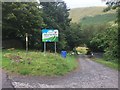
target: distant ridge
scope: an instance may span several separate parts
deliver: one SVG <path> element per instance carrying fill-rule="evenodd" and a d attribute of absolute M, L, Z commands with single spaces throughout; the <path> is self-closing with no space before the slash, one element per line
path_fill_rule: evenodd
<path fill-rule="evenodd" d="M 103 10 L 107 7 L 98 6 L 94 6 L 96 7 L 90 7 L 78 8 L 74 8 L 70 10 L 70 18 L 72 18 L 72 21 L 70 22 L 74 22 L 78 23 L 80 20 L 81 19 L 87 16 L 93 16 L 103 14 L 109 13 L 113 13 L 116 12 L 112 10 L 112 11 L 107 12 L 103 12 Z"/>

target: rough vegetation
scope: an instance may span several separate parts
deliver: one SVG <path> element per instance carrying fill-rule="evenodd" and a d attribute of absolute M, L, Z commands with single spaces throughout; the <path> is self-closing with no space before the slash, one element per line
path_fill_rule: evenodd
<path fill-rule="evenodd" d="M 54 53 L 46 53 L 44 57 L 44 53 L 36 51 L 30 51 L 30 52 L 26 54 L 27 53 L 23 50 L 12 50 L 14 51 L 8 50 L 10 51 L 6 50 L 3 50 L 2 58 L 2 62 L 3 66 L 4 69 L 14 73 L 25 75 L 39 75 L 48 76 L 63 75 L 70 72 L 70 71 L 74 70 L 77 66 L 77 62 L 74 56 L 69 56 L 68 54 L 67 58 L 63 58 L 58 54 L 55 55 Z"/>

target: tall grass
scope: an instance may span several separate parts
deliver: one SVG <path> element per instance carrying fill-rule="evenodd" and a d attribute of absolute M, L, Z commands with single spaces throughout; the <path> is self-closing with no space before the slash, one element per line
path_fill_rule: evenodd
<path fill-rule="evenodd" d="M 120 70 L 119 66 L 117 62 L 113 62 L 104 60 L 105 59 L 93 58 L 95 59 L 91 59 L 94 60 L 96 62 L 100 63 L 106 66 L 116 70 Z"/>
<path fill-rule="evenodd" d="M 12 72 L 24 75 L 40 75 L 47 76 L 45 75 L 49 76 L 58 75 L 63 75 L 73 70 L 77 67 L 77 62 L 75 58 L 73 57 L 75 56 L 67 56 L 67 58 L 63 58 L 58 54 L 55 55 L 54 53 L 46 53 L 44 57 L 44 53 L 41 52 L 29 51 L 27 55 L 24 50 L 15 50 L 11 51 L 5 50 L 3 51 L 2 60 L 3 65 L 2 67 L 7 70 L 11 72 Z M 21 57 L 20 62 L 16 62 L 16 61 L 10 59 L 10 55 L 13 56 L 17 56 Z"/>

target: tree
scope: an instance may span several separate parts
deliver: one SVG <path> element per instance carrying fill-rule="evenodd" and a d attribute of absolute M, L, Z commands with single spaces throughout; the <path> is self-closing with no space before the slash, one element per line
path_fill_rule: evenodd
<path fill-rule="evenodd" d="M 118 49 L 116 46 L 118 53 L 116 54 L 119 54 L 120 52 L 120 44 L 119 46 L 120 42 L 120 1 L 118 0 L 113 0 L 115 1 L 110 0 L 106 2 L 106 3 L 110 9 L 107 10 L 114 9 L 117 11 L 117 20 L 118 26 L 117 31 L 118 29 L 118 35 L 117 33 L 118 37 L 118 43 L 117 41 Z M 120 58 L 120 55 L 117 56 Z"/>
<path fill-rule="evenodd" d="M 91 43 L 97 45 L 98 47 L 99 48 L 104 50 L 105 51 L 104 56 L 106 60 L 113 61 L 117 61 L 118 55 L 118 51 L 117 53 L 118 49 L 118 44 L 117 40 L 118 42 L 118 38 L 117 34 L 118 36 L 117 25 L 118 24 L 112 23 L 108 26 L 110 27 L 107 27 L 107 29 L 99 33 L 98 32 L 94 38 L 92 38 Z"/>
<path fill-rule="evenodd" d="M 118 2 L 107 1 L 109 2 L 107 2 L 108 8 L 107 7 L 106 11 L 112 9 L 116 9 L 118 14 L 117 22 L 114 22 L 109 25 L 105 30 L 101 32 L 96 34 L 96 35 L 91 41 L 91 43 L 97 44 L 98 48 L 103 48 L 105 52 L 104 54 L 105 60 L 112 61 L 118 61 L 119 51 L 118 53 L 119 47 L 118 49 L 119 44 L 118 46 L 119 38 L 118 39 L 119 33 L 118 35 L 119 31 L 119 20 L 120 16 L 119 12 L 120 14 L 119 7 L 117 4 L 114 4 Z"/>
<path fill-rule="evenodd" d="M 71 23 L 70 29 L 66 31 L 66 39 L 68 43 L 67 49 L 68 47 L 69 50 L 73 50 L 74 47 L 78 47 L 79 45 L 83 44 L 83 37 L 81 27 L 79 24 L 75 23 Z"/>
<path fill-rule="evenodd" d="M 120 1 L 118 0 L 113 0 L 115 1 L 111 0 L 107 0 L 109 1 L 105 0 L 106 2 L 106 6 L 107 5 L 109 6 L 105 9 L 104 10 L 105 12 L 110 10 L 113 9 L 118 9 L 120 5 Z"/>
<path fill-rule="evenodd" d="M 39 31 L 44 25 L 45 27 L 44 21 L 43 23 L 43 18 L 41 16 L 42 12 L 39 7 L 38 3 L 32 2 L 20 2 L 22 3 L 16 2 L 3 2 L 2 7 L 3 16 L 2 19 L 3 19 L 2 26 L 3 30 L 2 31 L 3 35 L 3 39 L 9 39 L 14 38 L 12 39 L 19 38 L 23 41 L 25 40 L 25 33 L 28 33 L 29 35 L 29 43 L 31 47 L 33 47 L 35 43 L 34 37 L 39 33 Z M 38 33 L 33 33 L 35 32 L 34 29 L 38 29 L 37 31 Z"/>
<path fill-rule="evenodd" d="M 70 22 L 71 19 L 69 19 L 69 10 L 64 2 L 41 2 L 40 4 L 42 5 L 43 17 L 42 15 L 44 22 L 45 22 L 47 26 L 43 27 L 45 28 L 54 29 L 58 29 L 59 31 L 59 40 L 58 44 L 59 50 L 65 49 L 67 45 L 66 36 L 66 32 L 69 30 Z M 53 51 L 54 48 L 50 45 L 52 44 L 48 44 L 49 46 L 49 48 L 50 46 Z"/>

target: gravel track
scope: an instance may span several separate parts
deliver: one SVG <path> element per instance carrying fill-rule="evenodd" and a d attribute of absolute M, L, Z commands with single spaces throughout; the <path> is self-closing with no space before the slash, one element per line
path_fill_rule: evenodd
<path fill-rule="evenodd" d="M 80 67 L 76 70 L 71 73 L 67 74 L 69 75 L 54 77 L 45 77 L 39 76 L 41 77 L 35 76 L 9 76 L 12 80 L 12 85 L 16 88 L 118 88 L 118 72 L 115 70 L 113 70 L 109 68 L 97 63 L 90 60 L 84 56 L 80 56 L 79 61 Z"/>
<path fill-rule="evenodd" d="M 0 72 L 0 78 L 1 76 L 0 81 L 1 81 L 0 84 L 1 85 L 0 88 L 14 88 L 12 84 L 10 79 L 9 79 L 7 74 L 6 73 L 6 72 L 1 69 L 0 70 L 1 74 Z"/>

